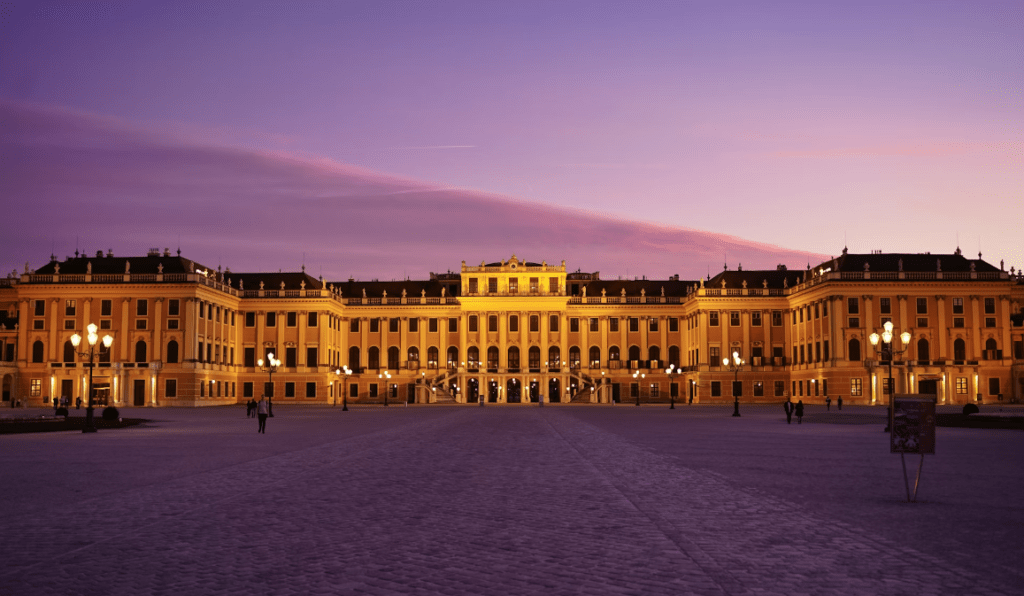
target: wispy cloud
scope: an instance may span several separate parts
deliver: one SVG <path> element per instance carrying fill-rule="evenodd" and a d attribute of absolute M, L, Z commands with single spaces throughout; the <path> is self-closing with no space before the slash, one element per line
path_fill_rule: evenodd
<path fill-rule="evenodd" d="M 421 150 L 444 149 L 455 149 L 476 148 L 476 145 L 433 145 L 431 146 L 408 146 L 391 148 L 397 150 Z"/>
<path fill-rule="evenodd" d="M 567 261 L 571 267 L 617 275 L 627 271 L 655 277 L 677 274 L 696 279 L 725 252 L 748 268 L 773 267 L 777 263 L 802 264 L 822 257 L 708 232 L 621 219 L 590 211 L 569 209 L 378 172 L 322 158 L 210 144 L 74 111 L 0 102 L 0 156 L 4 165 L 0 194 L 12 208 L 3 223 L 0 245 L 9 267 L 28 261 L 39 265 L 55 247 L 59 257 L 73 250 L 75 236 L 89 250 L 113 248 L 118 253 L 139 252 L 150 246 L 176 246 L 179 238 L 185 254 L 203 263 L 218 260 L 236 271 L 296 269 L 304 252 L 308 263 L 329 278 L 357 277 L 424 276 L 430 271 L 456 269 L 461 261 L 497 260 L 514 254 L 533 261 Z"/>

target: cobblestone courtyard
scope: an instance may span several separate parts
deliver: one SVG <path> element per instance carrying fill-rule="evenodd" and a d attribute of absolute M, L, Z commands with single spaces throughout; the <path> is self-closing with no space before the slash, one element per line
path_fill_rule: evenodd
<path fill-rule="evenodd" d="M 263 436 L 242 408 L 124 410 L 123 415 L 152 419 L 146 426 L 96 433 L 45 433 L 0 436 L 0 594 L 1020 594 L 1024 583 L 1024 509 L 1022 504 L 1024 432 L 939 428 L 936 455 L 926 457 L 918 504 L 906 504 L 899 456 L 888 454 L 883 409 L 810 407 L 803 424 L 786 425 L 781 406 L 746 407 L 738 419 L 724 406 L 620 407 L 357 407 L 348 412 L 328 407 L 276 407 Z"/>

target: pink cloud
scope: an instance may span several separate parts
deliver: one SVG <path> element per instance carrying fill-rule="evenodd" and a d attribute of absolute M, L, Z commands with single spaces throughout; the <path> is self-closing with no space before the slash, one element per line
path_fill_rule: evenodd
<path fill-rule="evenodd" d="M 304 256 L 310 272 L 330 279 L 424 277 L 431 271 L 457 270 L 462 259 L 471 264 L 516 256 L 533 261 L 566 262 L 573 270 L 602 271 L 606 277 L 630 274 L 663 278 L 676 273 L 693 280 L 720 267 L 724 255 L 747 268 L 773 267 L 780 261 L 796 267 L 825 257 L 730 236 L 648 222 L 625 220 L 586 210 L 564 208 L 378 172 L 313 156 L 218 145 L 106 118 L 67 110 L 0 102 L 0 156 L 5 164 L 0 190 L 8 209 L 2 243 L 8 269 L 26 261 L 38 267 L 53 250 L 61 257 L 75 250 L 75 237 L 84 250 L 114 249 L 115 254 L 139 253 L 149 247 L 176 247 L 180 243 L 184 255 L 211 266 L 222 264 L 238 271 L 298 269 Z"/>

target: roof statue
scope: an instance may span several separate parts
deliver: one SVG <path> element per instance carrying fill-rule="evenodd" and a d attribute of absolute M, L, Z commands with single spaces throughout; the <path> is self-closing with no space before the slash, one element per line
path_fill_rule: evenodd
<path fill-rule="evenodd" d="M 163 266 L 162 263 L 158 263 L 158 269 L 157 267 L 158 274 L 162 274 L 163 270 Z"/>
<path fill-rule="evenodd" d="M 940 258 L 938 259 L 937 260 L 937 271 L 940 272 L 942 271 L 941 266 L 941 258 Z"/>
<path fill-rule="evenodd" d="M 239 289 L 242 290 L 244 289 L 244 279 L 240 279 Z"/>
<path fill-rule="evenodd" d="M 262 290 L 264 290 L 264 281 L 261 280 L 259 285 L 259 289 Z"/>
<path fill-rule="evenodd" d="M 442 286 L 441 291 L 441 296 L 444 297 L 445 297 L 446 293 L 446 287 L 444 286 Z"/>
<path fill-rule="evenodd" d="M 402 295 L 401 293 L 402 298 L 406 298 L 407 297 L 407 293 L 405 288 L 402 289 Z"/>
<path fill-rule="evenodd" d="M 745 279 L 742 281 L 742 285 L 743 289 L 746 289 L 747 287 L 747 282 Z"/>
<path fill-rule="evenodd" d="M 763 288 L 767 288 L 768 286 L 768 284 L 767 279 L 763 279 L 763 284 L 762 282 Z"/>
<path fill-rule="evenodd" d="M 366 290 L 364 287 L 362 290 L 362 297 L 365 298 L 367 297 Z"/>
<path fill-rule="evenodd" d="M 646 296 L 646 292 L 644 288 L 641 288 L 641 295 L 642 297 Z"/>
<path fill-rule="evenodd" d="M 602 297 L 605 297 L 606 295 L 606 289 L 604 288 L 603 287 L 601 291 Z"/>
<path fill-rule="evenodd" d="M 382 296 L 385 300 L 387 297 L 387 292 L 385 288 L 382 293 Z"/>
<path fill-rule="evenodd" d="M 584 285 L 582 288 L 582 297 L 585 298 L 586 298 L 587 290 L 586 286 Z"/>
<path fill-rule="evenodd" d="M 726 283 L 725 279 L 722 279 L 721 284 L 721 285 L 723 289 L 726 288 Z"/>
<path fill-rule="evenodd" d="M 901 257 L 898 261 L 898 271 L 902 272 L 903 270 L 903 261 Z"/>
<path fill-rule="evenodd" d="M 665 295 L 665 290 L 663 285 L 661 288 L 661 296 L 664 297 Z"/>
<path fill-rule="evenodd" d="M 304 290 L 306 285 L 305 279 L 300 282 L 300 289 Z"/>
<path fill-rule="evenodd" d="M 783 286 L 784 288 L 788 288 L 788 278 L 784 278 L 783 281 Z"/>
<path fill-rule="evenodd" d="M 870 270 L 870 264 L 866 261 L 865 260 L 863 267 L 863 269 L 865 272 L 869 272 Z"/>
<path fill-rule="evenodd" d="M 283 290 L 285 289 L 285 282 L 282 280 L 280 283 L 280 289 Z"/>
<path fill-rule="evenodd" d="M 125 274 L 127 275 L 130 274 L 130 261 L 126 260 Z"/>
<path fill-rule="evenodd" d="M 975 272 L 976 271 L 976 267 L 975 263 L 972 262 L 970 265 L 970 270 L 971 272 Z"/>
<path fill-rule="evenodd" d="M 700 280 L 700 288 L 703 289 L 704 287 L 704 280 L 703 276 Z"/>
<path fill-rule="evenodd" d="M 89 274 L 93 273 L 92 272 L 92 266 L 91 261 L 87 261 L 87 269 L 86 273 Z"/>
<path fill-rule="evenodd" d="M 624 297 L 626 296 L 626 292 L 625 288 L 622 288 L 621 291 L 621 296 Z"/>
<path fill-rule="evenodd" d="M 55 275 L 59 275 L 60 270 L 60 266 L 59 263 L 56 263 L 54 269 L 54 273 Z"/>
<path fill-rule="evenodd" d="M 425 289 L 421 289 L 421 298 L 425 298 Z"/>

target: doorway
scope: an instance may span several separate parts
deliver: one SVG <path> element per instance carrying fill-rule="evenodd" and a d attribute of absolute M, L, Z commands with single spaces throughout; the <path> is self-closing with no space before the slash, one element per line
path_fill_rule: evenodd
<path fill-rule="evenodd" d="M 548 396 L 548 401 L 552 403 L 557 403 L 561 401 L 560 384 L 558 379 L 550 379 L 549 383 Z"/>
<path fill-rule="evenodd" d="M 507 399 L 508 403 L 521 403 L 521 385 L 517 379 L 510 379 L 507 383 Z"/>
<path fill-rule="evenodd" d="M 937 379 L 920 379 L 918 385 L 918 393 L 922 394 L 926 394 L 937 395 Z"/>
<path fill-rule="evenodd" d="M 133 380 L 133 405 L 138 407 L 145 406 L 145 387 L 146 381 L 143 379 Z"/>
<path fill-rule="evenodd" d="M 67 397 L 69 405 L 74 403 L 74 398 L 73 391 L 74 381 L 70 379 L 61 379 L 61 390 L 60 397 Z"/>

